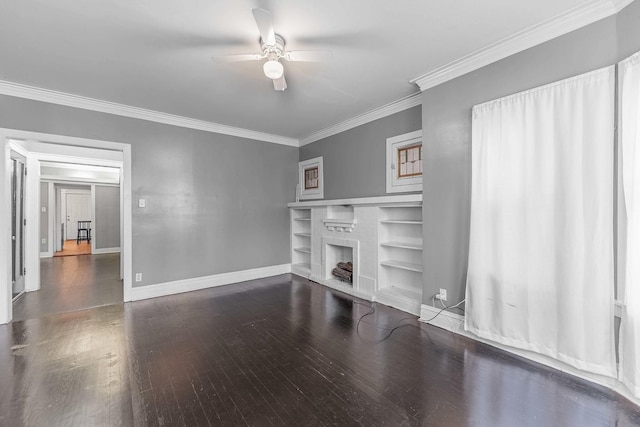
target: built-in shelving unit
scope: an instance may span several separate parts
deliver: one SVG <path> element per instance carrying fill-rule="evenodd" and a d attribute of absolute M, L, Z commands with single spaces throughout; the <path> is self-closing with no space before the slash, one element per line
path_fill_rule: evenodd
<path fill-rule="evenodd" d="M 339 291 L 384 304 L 418 315 L 422 301 L 422 194 L 412 194 L 354 199 L 302 201 L 288 204 L 291 214 L 291 248 L 292 272 Z M 340 262 L 351 262 L 353 270 L 352 282 L 343 282 L 332 276 L 332 269 Z"/>
<path fill-rule="evenodd" d="M 422 231 L 422 204 L 409 204 L 400 206 L 380 206 L 378 238 L 379 242 L 379 267 L 377 300 L 399 307 L 411 312 L 418 311 L 422 301 L 422 250 L 423 246 Z"/>
<path fill-rule="evenodd" d="M 307 208 L 300 208 L 298 209 L 291 209 L 291 226 L 292 272 L 307 277 L 310 272 L 311 242 L 311 209 Z"/>

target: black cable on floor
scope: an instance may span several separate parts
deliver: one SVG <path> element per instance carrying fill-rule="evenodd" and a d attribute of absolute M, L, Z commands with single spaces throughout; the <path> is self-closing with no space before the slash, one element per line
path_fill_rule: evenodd
<path fill-rule="evenodd" d="M 423 333 L 422 324 L 433 320 L 446 310 L 455 308 L 460 309 L 464 314 L 465 310 L 458 306 L 465 302 L 466 298 L 452 306 L 445 306 L 441 309 L 432 317 L 424 321 L 420 321 L 416 318 L 410 317 L 399 319 L 396 323 L 397 326 L 391 328 L 381 327 L 369 322 L 363 322 L 364 318 L 374 313 L 375 313 L 375 307 L 373 302 L 371 305 L 358 302 L 359 301 L 353 301 L 353 303 L 363 305 L 371 309 L 370 311 L 362 315 L 358 320 L 356 327 L 356 333 L 361 339 L 365 339 L 359 334 L 359 327 L 360 323 L 365 323 L 369 324 L 375 328 L 381 330 L 386 330 L 390 331 L 381 340 L 373 341 L 368 341 L 374 343 L 380 343 L 388 339 L 396 330 L 404 327 L 411 326 L 418 328 Z M 417 325 L 409 324 L 399 325 L 397 324 L 405 320 L 414 320 L 420 323 Z"/>

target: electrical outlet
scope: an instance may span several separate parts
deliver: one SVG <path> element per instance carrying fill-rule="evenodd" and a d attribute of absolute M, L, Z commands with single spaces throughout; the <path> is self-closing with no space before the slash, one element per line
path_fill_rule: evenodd
<path fill-rule="evenodd" d="M 446 301 L 447 299 L 447 290 L 440 287 L 439 292 L 434 298 L 442 301 Z"/>
<path fill-rule="evenodd" d="M 145 208 L 146 206 L 146 200 L 141 198 L 141 199 L 138 200 L 138 207 L 141 208 Z"/>
<path fill-rule="evenodd" d="M 47 209 L 46 207 L 42 207 L 41 210 L 42 213 L 46 213 Z"/>
<path fill-rule="evenodd" d="M 42 238 L 44 239 L 41 239 L 41 244 L 46 244 L 46 239 Z"/>
<path fill-rule="evenodd" d="M 135 276 L 135 281 L 138 282 L 142 281 L 142 273 L 136 273 Z"/>

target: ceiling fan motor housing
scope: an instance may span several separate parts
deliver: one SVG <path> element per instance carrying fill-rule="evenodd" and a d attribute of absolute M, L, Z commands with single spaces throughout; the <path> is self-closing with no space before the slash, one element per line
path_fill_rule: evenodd
<path fill-rule="evenodd" d="M 275 60 L 277 60 L 284 56 L 285 48 L 285 41 L 283 37 L 275 33 L 275 44 L 273 45 L 266 44 L 262 38 L 260 39 L 260 43 L 263 56 L 271 59 L 275 56 Z"/>

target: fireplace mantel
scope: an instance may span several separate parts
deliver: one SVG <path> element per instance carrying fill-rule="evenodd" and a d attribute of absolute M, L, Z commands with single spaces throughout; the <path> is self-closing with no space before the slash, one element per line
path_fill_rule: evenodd
<path fill-rule="evenodd" d="M 310 201 L 292 202 L 287 205 L 290 208 L 300 208 L 325 206 L 348 205 L 380 205 L 402 203 L 411 203 L 422 202 L 422 194 L 404 194 L 402 195 L 382 196 L 374 197 L 339 199 L 316 200 Z"/>

